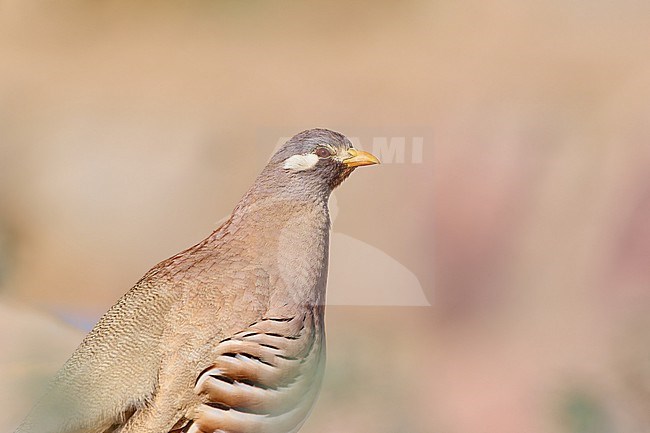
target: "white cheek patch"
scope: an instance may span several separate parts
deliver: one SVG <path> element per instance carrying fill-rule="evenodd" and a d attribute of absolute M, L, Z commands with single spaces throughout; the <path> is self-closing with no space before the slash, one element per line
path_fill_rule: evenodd
<path fill-rule="evenodd" d="M 311 153 L 310 154 L 300 155 L 296 155 L 292 156 L 285 161 L 284 165 L 284 169 L 291 170 L 297 172 L 309 170 L 314 168 L 318 162 L 320 158 L 316 155 Z"/>

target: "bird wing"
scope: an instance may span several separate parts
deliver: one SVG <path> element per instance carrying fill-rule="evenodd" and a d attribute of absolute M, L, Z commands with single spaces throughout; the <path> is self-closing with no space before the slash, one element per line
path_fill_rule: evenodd
<path fill-rule="evenodd" d="M 123 296 L 101 319 L 80 345 L 53 380 L 48 390 L 15 433 L 70 433 L 100 433 L 113 430 L 127 419 L 140 407 L 144 405 L 156 388 L 157 367 L 160 363 L 159 336 L 163 331 L 165 324 L 164 317 L 173 299 L 154 284 L 143 280 Z"/>
<path fill-rule="evenodd" d="M 215 359 L 212 365 L 199 374 L 194 389 L 203 401 L 171 432 L 203 433 L 222 432 L 250 432 L 279 433 L 296 432 L 304 422 L 311 409 L 319 390 L 323 371 L 325 352 L 322 309 L 314 308 L 293 317 L 266 318 L 254 323 L 244 330 L 220 342 L 214 349 Z"/>

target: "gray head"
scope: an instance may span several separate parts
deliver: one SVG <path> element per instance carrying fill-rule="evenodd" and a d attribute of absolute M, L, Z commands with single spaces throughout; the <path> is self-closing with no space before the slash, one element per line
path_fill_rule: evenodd
<path fill-rule="evenodd" d="M 356 167 L 368 165 L 378 164 L 379 160 L 369 153 L 354 149 L 350 141 L 340 133 L 325 129 L 309 129 L 294 136 L 279 149 L 271 159 L 257 181 L 258 186 L 272 187 L 276 191 L 287 193 L 296 198 L 325 198 L 353 172 Z"/>

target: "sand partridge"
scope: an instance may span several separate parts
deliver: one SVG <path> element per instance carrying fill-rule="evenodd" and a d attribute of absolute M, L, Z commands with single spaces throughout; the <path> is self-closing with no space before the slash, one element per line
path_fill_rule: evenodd
<path fill-rule="evenodd" d="M 314 128 L 294 136 L 278 150 L 233 211 L 229 219 L 198 244 L 156 265 L 99 320 L 52 382 L 51 386 L 20 427 L 17 432 L 50 433 L 166 433 L 170 432 L 213 433 L 286 433 L 299 431 L 309 412 L 320 388 L 325 354 L 324 311 L 330 222 L 327 204 L 330 193 L 358 167 L 380 163 L 373 155 L 353 148 L 349 140 L 337 132 Z"/>

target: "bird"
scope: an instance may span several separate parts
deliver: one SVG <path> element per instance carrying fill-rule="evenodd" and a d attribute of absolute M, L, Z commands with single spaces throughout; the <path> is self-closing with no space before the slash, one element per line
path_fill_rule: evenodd
<path fill-rule="evenodd" d="M 329 129 L 318 128 L 299 132 L 278 149 L 225 221 L 202 241 L 154 266 L 102 316 L 57 374 L 15 433 L 296 433 L 308 417 L 318 394 L 323 376 L 326 349 L 324 317 L 328 266 L 330 220 L 328 206 L 329 195 L 357 168 L 381 163 L 373 154 L 355 148 L 347 137 Z"/>

